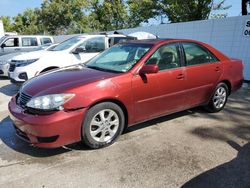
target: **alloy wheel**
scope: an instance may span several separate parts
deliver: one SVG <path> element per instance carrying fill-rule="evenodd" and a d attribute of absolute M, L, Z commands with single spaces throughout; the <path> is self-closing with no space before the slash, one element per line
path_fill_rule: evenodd
<path fill-rule="evenodd" d="M 92 119 L 90 123 L 90 134 L 93 139 L 98 142 L 107 142 L 113 139 L 117 132 L 119 127 L 119 123 L 120 123 L 118 114 L 114 111 L 110 109 L 106 109 L 99 111 Z"/>
<path fill-rule="evenodd" d="M 215 108 L 219 109 L 223 107 L 226 101 L 227 93 L 226 89 L 225 88 L 221 86 L 222 87 L 218 87 L 213 97 L 213 103 L 215 107 Z"/>

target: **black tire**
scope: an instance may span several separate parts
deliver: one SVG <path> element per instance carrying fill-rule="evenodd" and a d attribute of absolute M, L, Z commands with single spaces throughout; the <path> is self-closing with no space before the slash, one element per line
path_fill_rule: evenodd
<path fill-rule="evenodd" d="M 110 145 L 113 144 L 123 131 L 125 123 L 125 119 L 123 111 L 117 104 L 110 102 L 104 102 L 96 105 L 92 107 L 87 111 L 82 127 L 82 141 L 88 146 L 93 149 L 96 149 L 105 147 Z M 96 118 L 100 116 L 97 115 L 102 111 L 106 112 L 105 110 L 113 112 L 115 112 L 116 116 L 114 117 L 119 118 L 118 122 L 120 122 L 116 126 L 116 133 L 112 136 L 109 140 L 101 141 L 97 141 L 92 135 L 91 137 L 91 132 L 94 125 L 91 125 L 91 122 L 94 121 L 94 116 L 96 121 Z M 104 134 L 103 133 L 106 129 L 102 130 L 100 134 Z M 106 132 L 104 135 L 106 136 Z M 104 121 L 99 120 L 102 122 Z M 103 126 L 102 129 L 104 125 L 100 125 Z"/>
<path fill-rule="evenodd" d="M 216 88 L 208 104 L 205 108 L 207 111 L 213 113 L 218 112 L 222 110 L 226 104 L 229 93 L 229 91 L 228 86 L 224 83 L 219 83 L 216 87 Z M 222 100 L 220 104 L 216 105 L 216 100 L 220 100 L 215 98 L 217 95 L 218 97 L 218 93 L 216 93 L 220 90 L 221 90 L 225 92 L 225 100 L 224 98 L 222 99 L 221 97 L 221 101 Z"/>

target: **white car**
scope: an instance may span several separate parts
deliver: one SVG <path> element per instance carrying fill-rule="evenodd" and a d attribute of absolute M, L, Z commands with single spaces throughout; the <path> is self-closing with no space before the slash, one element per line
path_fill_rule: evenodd
<path fill-rule="evenodd" d="M 0 56 L 0 76 L 6 76 L 4 77 L 8 76 L 8 72 L 11 60 L 16 56 L 27 53 L 30 53 L 28 52 L 14 52 L 16 53 L 11 53 L 4 55 Z M 44 50 L 48 50 L 54 48 L 54 47 L 59 44 L 57 44 L 47 43 L 49 44 L 45 44 L 36 49 L 36 51 Z M 32 53 L 34 52 L 29 52 Z"/>
<path fill-rule="evenodd" d="M 125 35 L 119 34 L 114 34 L 110 35 L 104 34 L 102 35 L 82 35 L 71 38 L 61 43 L 52 50 L 43 51 L 42 53 L 29 53 L 17 56 L 12 59 L 8 73 L 12 83 L 21 83 L 39 74 L 53 69 L 86 62 L 101 52 L 113 45 L 122 41 L 131 40 L 137 39 L 134 37 L 130 37 Z"/>

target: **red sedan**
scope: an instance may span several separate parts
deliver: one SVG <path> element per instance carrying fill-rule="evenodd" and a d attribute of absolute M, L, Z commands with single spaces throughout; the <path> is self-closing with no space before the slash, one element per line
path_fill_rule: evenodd
<path fill-rule="evenodd" d="M 58 147 L 82 140 L 87 145 L 92 148 L 100 148 L 112 144 L 123 131 L 125 127 L 154 118 L 198 106 L 204 106 L 211 112 L 218 112 L 224 108 L 229 94 L 241 87 L 243 79 L 243 66 L 241 60 L 231 59 L 207 44 L 191 40 L 178 40 L 174 39 L 162 40 L 153 40 L 135 41 L 119 44 L 105 51 L 87 63 L 61 69 L 43 74 L 28 81 L 24 84 L 17 95 L 12 98 L 9 104 L 9 110 L 18 136 L 36 146 L 49 148 Z"/>

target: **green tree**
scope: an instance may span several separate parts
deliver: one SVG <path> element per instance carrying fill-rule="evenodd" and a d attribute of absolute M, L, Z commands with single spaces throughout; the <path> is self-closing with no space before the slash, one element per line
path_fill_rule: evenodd
<path fill-rule="evenodd" d="M 83 30 L 81 23 L 80 25 L 82 19 L 86 19 L 84 15 L 83 9 L 87 4 L 88 3 L 84 0 L 44 0 L 39 11 L 39 19 L 38 17 L 39 23 L 43 25 L 45 31 L 47 31 L 52 34 L 67 34 L 70 32 L 74 32 L 72 27 L 76 27 L 80 26 Z"/>
<path fill-rule="evenodd" d="M 212 0 L 191 0 L 187 1 L 179 0 L 161 0 L 161 12 L 162 14 L 166 14 L 170 22 L 184 22 L 188 21 L 201 20 L 208 19 L 212 11 L 217 10 L 226 10 L 230 8 L 231 6 L 224 6 L 225 0 L 222 0 L 218 3 L 214 3 L 214 1 Z M 222 14 L 214 14 L 214 17 L 226 17 L 226 13 Z"/>
<path fill-rule="evenodd" d="M 0 16 L 0 20 L 2 20 L 4 26 L 4 30 L 7 32 L 15 31 L 13 29 L 13 23 L 11 17 L 7 16 Z"/>
<path fill-rule="evenodd" d="M 92 29 L 95 30 L 107 31 L 112 30 L 127 28 L 128 26 L 128 13 L 126 5 L 126 2 L 122 0 L 105 0 L 101 2 L 102 1 L 96 0 L 91 0 L 90 3 L 90 10 L 89 19 L 93 21 L 92 25 Z"/>
<path fill-rule="evenodd" d="M 14 19 L 14 23 L 13 26 L 14 30 L 20 34 L 37 34 L 42 33 L 42 29 L 39 25 L 38 23 L 38 19 L 37 15 L 38 9 L 32 10 L 34 9 L 26 9 L 23 13 L 19 13 L 18 15 L 13 18 Z"/>
<path fill-rule="evenodd" d="M 128 0 L 129 14 L 129 21 L 128 23 L 129 27 L 135 27 L 139 26 L 142 22 L 148 22 L 148 19 L 153 18 L 158 15 L 159 15 L 160 11 L 159 1 L 151 0 L 142 0 L 140 1 Z"/>

